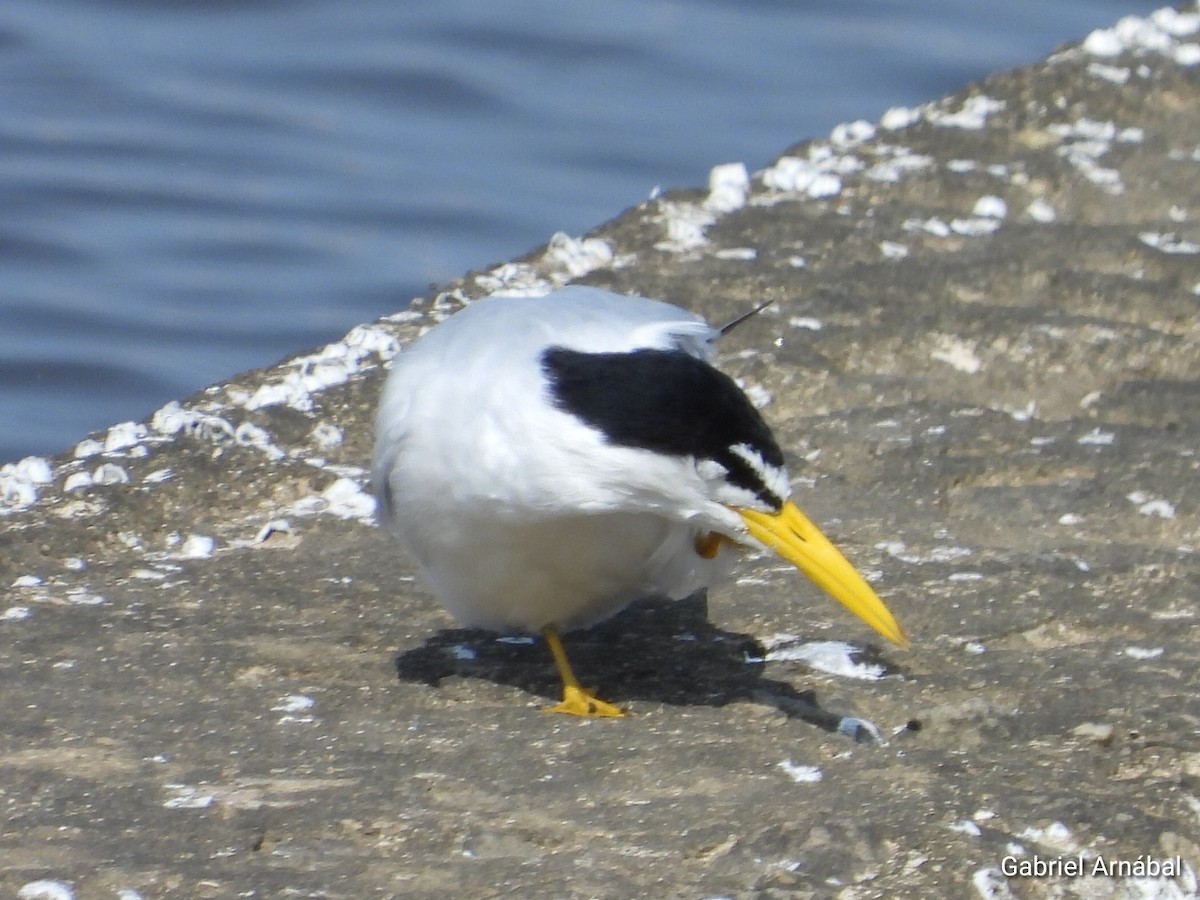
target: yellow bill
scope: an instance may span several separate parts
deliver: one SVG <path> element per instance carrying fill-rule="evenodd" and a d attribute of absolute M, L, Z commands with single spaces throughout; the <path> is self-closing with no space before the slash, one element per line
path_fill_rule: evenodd
<path fill-rule="evenodd" d="M 751 536 L 794 565 L 817 585 L 887 639 L 902 647 L 909 646 L 909 640 L 889 610 L 875 592 L 842 554 L 792 502 L 788 501 L 778 513 L 767 513 L 746 509 L 737 509 Z"/>

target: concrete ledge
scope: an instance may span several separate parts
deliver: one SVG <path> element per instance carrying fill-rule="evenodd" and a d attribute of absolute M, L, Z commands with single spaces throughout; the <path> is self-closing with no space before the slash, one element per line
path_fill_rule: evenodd
<path fill-rule="evenodd" d="M 0 471 L 0 801 L 0 893 L 28 897 L 374 897 L 1195 896 L 1200 859 L 1200 612 L 1200 460 L 1200 15 L 1194 9 L 1119 22 L 1031 67 L 998 75 L 945 99 L 793 147 L 762 173 L 721 165 L 707 190 L 668 192 L 577 240 L 560 236 L 525 259 L 465 278 L 332 346 L 241 377 L 91 438 L 54 460 L 28 460 Z M 775 306 L 731 335 L 723 364 L 759 398 L 789 455 L 799 501 L 872 577 L 915 640 L 911 653 L 884 650 L 791 573 L 752 558 L 704 603 L 646 604 L 571 642 L 577 668 L 635 714 L 620 722 L 579 722 L 537 713 L 556 685 L 543 650 L 457 629 L 369 520 L 363 485 L 382 365 L 405 342 L 470 299 L 499 290 L 537 291 L 575 279 L 667 299 L 721 321 L 768 297 Z M 1131 863 L 1122 875 L 1020 877 L 1005 860 L 1079 859 Z M 1138 881 L 1148 857 L 1184 870 Z"/>

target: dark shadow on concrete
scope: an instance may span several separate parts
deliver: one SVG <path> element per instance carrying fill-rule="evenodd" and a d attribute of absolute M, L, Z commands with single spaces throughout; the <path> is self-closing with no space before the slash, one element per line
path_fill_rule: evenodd
<path fill-rule="evenodd" d="M 591 628 L 563 636 L 564 644 L 578 679 L 605 699 L 618 705 L 637 700 L 670 704 L 722 706 L 739 700 L 762 703 L 831 732 L 839 732 L 862 744 L 879 739 L 872 726 L 852 715 L 822 708 L 814 691 L 798 691 L 789 684 L 763 677 L 765 648 L 752 636 L 719 629 L 707 619 L 707 596 L 702 592 L 680 602 L 660 598 L 638 601 L 609 620 Z M 420 646 L 400 654 L 395 661 L 400 680 L 436 686 L 447 677 L 477 678 L 511 686 L 557 702 L 561 688 L 550 654 L 541 638 L 504 638 L 480 629 L 445 629 L 434 634 Z"/>

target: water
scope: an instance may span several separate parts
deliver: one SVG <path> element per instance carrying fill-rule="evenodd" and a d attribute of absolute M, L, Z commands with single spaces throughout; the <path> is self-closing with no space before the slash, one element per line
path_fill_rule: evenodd
<path fill-rule="evenodd" d="M 956 0 L 825 2 L 806 0 L 608 0 L 596 4 L 561 0 L 441 0 L 437 3 L 317 0 L 3 0 L 0 23 L 0 462 L 63 450 L 96 428 L 146 415 L 168 400 L 336 338 L 354 325 L 402 308 L 430 285 L 533 249 L 557 230 L 580 234 L 662 187 L 703 186 L 711 165 L 738 160 L 759 168 L 789 145 L 855 118 L 875 119 L 889 107 L 932 100 L 994 71 L 1036 60 L 1060 43 L 1163 4 L 1133 0 Z"/>

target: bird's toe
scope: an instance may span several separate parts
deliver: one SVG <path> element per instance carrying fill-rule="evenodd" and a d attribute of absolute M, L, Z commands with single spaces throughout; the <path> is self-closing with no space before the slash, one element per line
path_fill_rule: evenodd
<path fill-rule="evenodd" d="M 573 686 L 564 686 L 563 699 L 559 704 L 542 709 L 544 712 L 565 714 L 583 717 L 622 717 L 626 715 L 622 709 L 598 698 L 584 688 Z"/>

